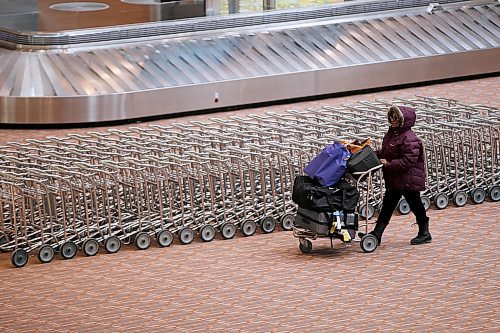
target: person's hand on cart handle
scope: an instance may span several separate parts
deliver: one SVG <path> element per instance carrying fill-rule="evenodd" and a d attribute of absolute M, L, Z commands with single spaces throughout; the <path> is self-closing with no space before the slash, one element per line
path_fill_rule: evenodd
<path fill-rule="evenodd" d="M 380 161 L 385 167 L 388 163 L 389 162 L 385 159 L 380 159 Z"/>

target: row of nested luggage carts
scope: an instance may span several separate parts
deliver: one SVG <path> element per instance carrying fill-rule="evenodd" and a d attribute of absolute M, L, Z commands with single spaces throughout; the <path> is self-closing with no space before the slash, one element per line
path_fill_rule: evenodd
<path fill-rule="evenodd" d="M 52 261 L 57 253 L 64 259 L 75 258 L 79 249 L 87 256 L 96 255 L 102 247 L 108 253 L 118 252 L 123 244 L 133 243 L 138 249 L 147 249 L 154 241 L 161 247 L 170 246 L 176 238 L 182 244 L 189 244 L 198 235 L 204 241 L 213 241 L 218 231 L 223 239 L 232 239 L 239 230 L 244 236 L 252 236 L 258 228 L 264 233 L 274 232 L 278 222 L 284 230 L 292 230 L 296 208 L 291 199 L 294 177 L 303 173 L 304 166 L 326 146 L 337 140 L 363 140 L 370 137 L 376 149 L 387 129 L 386 109 L 392 103 L 412 106 L 417 109 L 417 133 L 426 144 L 427 166 L 429 186 L 421 198 L 428 209 L 433 203 L 439 210 L 445 208 L 450 200 L 459 206 L 469 202 L 480 203 L 487 198 L 498 202 L 500 195 L 498 162 L 500 121 L 498 109 L 484 106 L 471 106 L 440 98 L 417 97 L 409 100 L 379 100 L 338 107 L 324 106 L 318 109 L 294 110 L 196 121 L 95 132 L 8 143 L 0 148 L 0 251 L 12 252 L 11 261 L 14 266 L 21 267 L 27 263 L 30 254 L 35 254 L 43 264 Z M 379 207 L 383 193 L 383 180 L 379 171 L 372 176 L 373 184 L 359 189 L 361 197 L 357 210 L 362 217 L 372 218 Z M 403 200 L 398 207 L 401 213 L 407 213 L 407 205 Z"/>

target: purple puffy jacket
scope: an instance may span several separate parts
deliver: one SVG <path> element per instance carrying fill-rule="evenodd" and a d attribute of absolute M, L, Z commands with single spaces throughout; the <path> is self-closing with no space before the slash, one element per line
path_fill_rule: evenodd
<path fill-rule="evenodd" d="M 426 180 L 424 153 L 423 145 L 421 141 L 410 128 L 415 124 L 416 116 L 415 111 L 411 108 L 403 106 L 394 106 L 389 109 L 388 117 L 396 117 L 399 122 L 399 127 L 395 128 L 390 128 L 384 137 L 381 149 L 376 152 L 379 158 L 388 160 L 388 164 L 383 167 L 383 171 L 386 188 L 398 191 L 421 191 L 425 190 Z"/>

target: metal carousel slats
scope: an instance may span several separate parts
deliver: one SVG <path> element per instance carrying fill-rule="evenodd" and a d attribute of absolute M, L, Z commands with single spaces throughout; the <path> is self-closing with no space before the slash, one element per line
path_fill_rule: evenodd
<path fill-rule="evenodd" d="M 11 93 L 13 86 L 13 82 L 15 78 L 16 74 L 15 70 L 15 66 L 17 59 L 16 55 L 11 53 L 12 54 L 5 54 L 0 57 L 0 73 L 0 96 L 7 96 L 11 95 Z"/>
<path fill-rule="evenodd" d="M 487 43 L 487 47 L 491 47 L 499 42 L 494 40 L 496 39 L 490 36 L 489 31 L 482 27 L 480 24 L 482 24 L 485 22 L 477 22 L 469 16 L 473 11 L 467 11 L 465 16 L 464 11 L 460 10 L 461 11 L 449 11 L 455 19 L 459 21 L 467 28 L 474 32 L 478 37 L 478 39 L 482 39 Z"/>
<path fill-rule="evenodd" d="M 477 47 L 473 43 L 459 32 L 446 26 L 446 22 L 443 21 L 443 18 L 437 15 L 429 15 L 427 18 L 436 29 L 441 33 L 454 41 L 462 50 L 469 51 Z"/>
<path fill-rule="evenodd" d="M 428 13 L 425 8 L 342 18 L 324 18 L 296 24 L 280 24 L 215 31 L 143 41 L 107 45 L 99 44 L 45 52 L 0 50 L 0 123 L 69 123 L 117 120 L 317 95 L 477 74 L 500 72 L 500 42 L 499 3 L 478 4 L 448 5 Z M 239 20 L 234 26 L 251 23 Z M 116 27 L 109 33 L 118 34 Z M 223 19 L 220 23 L 233 25 Z"/>

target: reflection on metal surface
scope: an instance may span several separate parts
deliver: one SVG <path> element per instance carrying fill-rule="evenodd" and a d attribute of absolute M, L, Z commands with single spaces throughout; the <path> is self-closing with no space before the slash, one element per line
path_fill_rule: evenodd
<path fill-rule="evenodd" d="M 103 10 L 109 8 L 109 5 L 101 3 L 91 2 L 67 2 L 63 3 L 57 3 L 50 6 L 48 7 L 51 9 L 63 11 L 71 11 L 75 12 L 92 11 Z"/>
<path fill-rule="evenodd" d="M 16 3 L 20 2 L 0 0 L 0 40 L 16 40 L 16 37 L 26 41 L 39 41 L 56 36 L 69 35 L 71 30 L 80 30 L 72 33 L 79 35 L 86 33 L 82 29 L 101 27 L 108 27 L 166 21 L 170 20 L 205 16 L 205 5 L 204 0 L 183 0 L 161 3 L 150 1 L 141 5 L 134 3 L 126 3 L 119 0 L 97 0 L 97 2 L 66 2 L 54 3 L 58 0 L 41 0 L 29 6 Z M 28 33 L 35 30 L 37 33 Z M 141 29 L 136 26 L 135 30 Z"/>
<path fill-rule="evenodd" d="M 40 26 L 37 33 L 30 33 L 23 31 L 13 31 L 18 28 L 17 23 L 13 26 L 0 21 L 0 42 L 4 47 L 17 48 L 36 46 L 54 47 L 86 43 L 117 41 L 134 38 L 156 37 L 182 33 L 205 32 L 211 30 L 246 27 L 255 25 L 272 24 L 325 18 L 325 19 L 350 15 L 365 15 L 376 12 L 411 8 L 417 5 L 427 6 L 432 0 L 378 0 L 354 1 L 315 8 L 272 11 L 257 13 L 236 14 L 228 16 L 216 16 L 204 17 L 204 0 L 183 0 L 179 2 L 167 3 L 160 5 L 141 6 L 110 0 L 100 0 L 104 3 L 113 4 L 108 10 L 87 13 L 83 12 L 70 14 L 49 9 L 48 6 L 40 6 Z M 441 4 L 459 2 L 461 0 L 442 0 Z M 207 14 L 212 15 L 208 8 L 214 1 L 207 0 Z M 185 20 L 169 20 L 173 18 L 185 18 L 192 17 Z M 39 1 L 46 4 L 46 0 Z"/>
<path fill-rule="evenodd" d="M 325 94 L 377 87 L 496 72 L 500 72 L 500 46 L 499 3 L 490 3 L 473 6 L 451 6 L 429 13 L 423 8 L 417 11 L 314 21 L 295 25 L 280 25 L 214 32 L 111 46 L 89 47 L 69 51 L 23 52 L 0 49 L 0 123 L 67 123 L 118 120 Z"/>
<path fill-rule="evenodd" d="M 163 3 L 181 1 L 179 0 L 164 0 L 166 1 L 160 0 L 120 0 L 121 2 L 133 4 L 144 5 L 160 5 Z"/>

